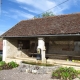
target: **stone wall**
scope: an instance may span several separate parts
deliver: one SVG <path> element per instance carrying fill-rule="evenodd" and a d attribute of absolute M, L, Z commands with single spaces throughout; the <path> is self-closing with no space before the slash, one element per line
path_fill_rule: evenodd
<path fill-rule="evenodd" d="M 37 41 L 36 40 L 38 39 L 34 38 L 9 38 L 7 39 L 6 40 L 6 49 L 7 47 L 6 52 L 6 57 L 9 58 L 15 58 L 19 57 L 20 58 L 24 58 L 29 57 L 30 54 L 28 53 L 32 53 L 31 52 L 33 53 L 36 52 L 37 48 Z M 23 49 L 19 50 L 18 44 L 18 40 L 30 40 L 30 44 L 31 46 L 33 42 L 34 43 L 36 44 L 35 48 L 34 45 L 29 47 L 31 48 L 29 49 Z M 4 38 L 4 40 L 5 40 L 5 39 Z M 27 45 L 27 44 L 26 43 L 26 45 Z"/>
<path fill-rule="evenodd" d="M 66 55 L 75 55 L 73 56 L 77 55 L 75 56 L 80 56 L 80 42 L 68 41 L 52 41 L 54 42 L 49 42 L 49 47 L 48 54 L 53 54 Z"/>
<path fill-rule="evenodd" d="M 34 65 L 21 63 L 19 67 L 18 68 L 19 71 L 22 72 L 32 73 L 39 74 L 45 74 L 52 73 L 52 72 L 62 66 L 55 66 L 57 65 L 51 66 L 44 66 Z"/>
<path fill-rule="evenodd" d="M 6 57 L 10 58 L 23 57 L 28 57 L 27 53 L 28 54 L 29 53 L 27 49 L 19 50 L 18 49 L 18 43 L 17 39 L 7 39 L 7 50 L 6 54 L 7 52 Z"/>

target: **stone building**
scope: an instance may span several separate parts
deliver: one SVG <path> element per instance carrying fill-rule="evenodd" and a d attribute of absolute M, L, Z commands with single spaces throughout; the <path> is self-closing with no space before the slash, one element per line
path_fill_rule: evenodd
<path fill-rule="evenodd" d="M 38 58 L 39 56 L 40 57 L 39 60 L 40 58 L 42 62 L 46 62 L 46 58 L 49 59 L 59 59 L 63 60 L 70 59 L 68 60 L 76 59 L 80 60 L 80 13 L 74 13 L 76 14 L 72 14 L 64 15 L 54 16 L 42 18 L 37 19 L 23 20 L 18 23 L 15 25 L 10 29 L 2 35 L 1 36 L 3 39 L 3 60 L 5 61 L 8 59 L 6 58 L 18 59 L 22 60 L 23 59 L 34 59 L 36 60 L 36 57 Z M 38 53 L 38 56 L 37 56 Z"/>

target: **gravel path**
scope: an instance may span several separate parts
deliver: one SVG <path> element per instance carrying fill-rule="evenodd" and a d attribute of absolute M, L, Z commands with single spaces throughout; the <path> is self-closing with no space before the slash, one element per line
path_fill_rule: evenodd
<path fill-rule="evenodd" d="M 52 79 L 51 78 L 51 74 L 35 74 L 23 72 L 18 71 L 18 69 L 14 69 L 10 70 L 4 70 L 0 71 L 0 80 L 54 80 Z"/>

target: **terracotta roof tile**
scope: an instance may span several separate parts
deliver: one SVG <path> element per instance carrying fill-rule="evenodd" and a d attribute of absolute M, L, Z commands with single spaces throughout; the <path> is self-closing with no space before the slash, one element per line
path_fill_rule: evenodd
<path fill-rule="evenodd" d="M 80 33 L 80 13 L 75 13 L 77 14 L 72 14 L 64 15 L 49 17 L 43 18 L 28 20 L 24 20 L 18 23 L 13 27 L 2 35 L 4 37 L 15 36 L 13 37 L 20 36 L 28 36 L 43 35 L 47 35 L 51 34 L 51 35 L 55 34 L 53 35 L 58 34 L 69 34 L 76 33 Z"/>

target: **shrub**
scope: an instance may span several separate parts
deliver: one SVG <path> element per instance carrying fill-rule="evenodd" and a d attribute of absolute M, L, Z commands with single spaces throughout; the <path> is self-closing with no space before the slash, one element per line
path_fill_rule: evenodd
<path fill-rule="evenodd" d="M 7 64 L 13 68 L 18 67 L 18 64 L 15 62 L 12 61 Z"/>
<path fill-rule="evenodd" d="M 0 70 L 9 69 L 11 69 L 19 66 L 18 65 L 17 63 L 12 61 L 13 62 L 6 63 L 3 61 L 1 61 L 0 64 Z"/>
<path fill-rule="evenodd" d="M 5 61 L 0 61 L 0 66 L 2 66 L 6 64 Z"/>
<path fill-rule="evenodd" d="M 7 66 L 4 65 L 6 65 L 5 61 L 0 61 L 0 70 L 1 70 L 5 69 L 3 68 Z"/>
<path fill-rule="evenodd" d="M 80 72 L 79 72 L 73 68 L 72 67 L 66 68 L 68 67 L 60 67 L 59 69 L 55 70 L 52 74 L 52 78 L 54 78 L 66 80 L 71 80 L 78 77 L 78 74 L 80 74 Z"/>
<path fill-rule="evenodd" d="M 4 66 L 0 66 L 0 70 L 8 69 L 12 69 L 12 67 L 7 64 L 2 65 Z"/>

